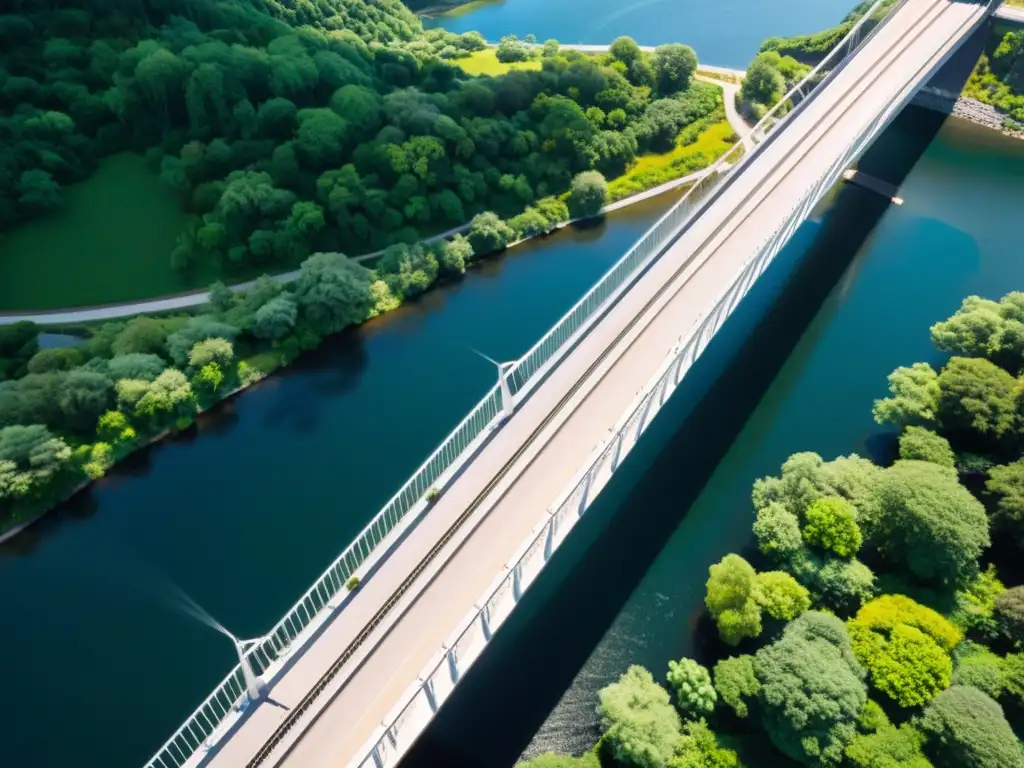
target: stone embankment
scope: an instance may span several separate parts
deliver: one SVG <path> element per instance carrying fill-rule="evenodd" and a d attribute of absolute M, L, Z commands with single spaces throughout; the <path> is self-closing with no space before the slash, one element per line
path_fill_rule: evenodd
<path fill-rule="evenodd" d="M 947 90 L 925 86 L 914 98 L 912 104 L 966 119 L 979 125 L 1024 139 L 1024 129 L 1017 131 L 1008 130 L 1005 125 L 1005 117 L 992 106 L 973 98 L 964 96 Z"/>

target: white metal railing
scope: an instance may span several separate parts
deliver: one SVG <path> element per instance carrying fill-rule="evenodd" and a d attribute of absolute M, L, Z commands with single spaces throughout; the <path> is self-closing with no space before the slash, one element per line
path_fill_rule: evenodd
<path fill-rule="evenodd" d="M 913 96 L 916 80 L 899 92 L 846 149 L 803 193 L 781 226 L 762 242 L 715 301 L 711 311 L 699 317 L 674 348 L 613 429 L 612 434 L 596 447 L 584 469 L 573 478 L 567 491 L 550 507 L 496 580 L 410 688 L 360 752 L 353 764 L 363 768 L 392 768 L 427 724 L 547 563 L 571 529 L 635 445 L 673 391 L 766 268 L 825 194 Z"/>
<path fill-rule="evenodd" d="M 814 97 L 814 89 L 846 62 L 859 46 L 861 27 L 889 0 L 877 0 L 836 47 L 753 126 L 749 134 L 718 159 L 669 211 L 661 217 L 532 348 L 516 361 L 507 376 L 516 399 L 522 400 L 654 261 L 686 226 L 734 166 L 745 164 L 751 155 L 742 154 L 745 143 L 759 145 L 770 138 L 770 133 Z M 468 458 L 472 457 L 502 420 L 501 392 L 496 384 L 419 468 L 275 626 L 246 653 L 256 673 L 264 676 L 279 670 L 285 656 L 308 640 L 339 605 L 331 600 L 346 593 L 345 582 L 355 576 L 390 535 L 429 506 L 424 496 L 433 488 L 442 486 Z M 241 668 L 237 664 L 148 762 L 148 768 L 181 768 L 196 754 L 212 747 L 249 702 Z M 800 98 L 792 113 L 784 114 L 793 99 Z M 902 4 L 903 0 L 889 8 L 890 12 Z"/>

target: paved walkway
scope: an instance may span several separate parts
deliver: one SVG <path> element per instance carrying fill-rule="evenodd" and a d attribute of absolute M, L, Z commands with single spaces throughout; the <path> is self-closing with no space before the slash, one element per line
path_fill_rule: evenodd
<path fill-rule="evenodd" d="M 340 615 L 269 691 L 277 706 L 262 703 L 210 764 L 230 768 L 244 767 L 329 667 L 339 658 L 459 517 L 469 511 L 470 519 L 415 579 L 380 624 L 368 634 L 342 671 L 263 764 L 278 766 L 347 766 L 363 760 L 366 743 L 462 619 L 469 612 L 575 474 L 675 344 L 734 277 L 767 236 L 785 224 L 791 208 L 896 96 L 934 65 L 985 12 L 979 5 L 938 0 L 909 0 L 826 89 L 794 115 L 791 124 L 749 160 L 742 173 L 729 177 L 723 192 L 577 346 L 471 464 L 400 547 L 363 586 Z"/>

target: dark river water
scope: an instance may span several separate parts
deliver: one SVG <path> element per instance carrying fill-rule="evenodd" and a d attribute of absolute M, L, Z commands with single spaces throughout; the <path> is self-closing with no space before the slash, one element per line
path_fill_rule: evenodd
<path fill-rule="evenodd" d="M 516 34 L 521 37 L 533 33 L 540 42 L 552 38 L 564 43 L 608 44 L 620 35 L 632 36 L 641 46 L 680 42 L 692 46 L 704 63 L 744 69 L 768 35 L 788 36 L 815 32 L 838 23 L 856 4 L 850 0 L 788 0 L 784 3 L 771 3 L 760 0 L 644 0 L 624 3 L 619 0 L 512 0 L 492 2 L 485 0 L 459 9 L 452 14 L 424 20 L 424 27 L 439 26 L 454 32 L 479 31 L 486 39 L 497 42 L 503 35 Z"/>
<path fill-rule="evenodd" d="M 665 197 L 615 214 L 599 227 L 569 231 L 522 247 L 381 322 L 342 336 L 204 420 L 194 434 L 149 450 L 0 550 L 0 599 L 6 610 L 0 652 L 7 661 L 1 710 L 0 766 L 135 766 L 149 756 L 232 665 L 232 648 L 222 637 L 174 608 L 182 589 L 235 633 L 247 637 L 265 633 L 491 384 L 493 370 L 470 351 L 473 346 L 501 360 L 525 351 L 671 203 Z M 1024 146 L 957 124 L 946 124 L 907 176 L 899 209 L 857 190 L 841 194 L 832 214 L 801 232 L 791 251 L 815 250 L 805 261 L 814 268 L 757 327 L 757 343 L 694 410 L 712 377 L 679 392 L 635 454 L 545 577 L 409 762 L 437 766 L 439 753 L 466 764 L 497 766 L 511 764 L 540 729 L 530 748 L 584 748 L 593 740 L 594 691 L 635 661 L 659 671 L 672 656 L 699 651 L 697 619 L 708 564 L 747 541 L 750 521 L 749 490 L 752 479 L 775 470 L 789 453 L 810 448 L 828 455 L 867 450 L 877 433 L 869 409 L 893 366 L 931 357 L 926 329 L 973 291 L 994 296 L 1024 284 L 1014 217 L 1024 204 Z M 936 120 L 906 120 L 881 139 L 880 168 L 890 170 L 928 144 Z"/>

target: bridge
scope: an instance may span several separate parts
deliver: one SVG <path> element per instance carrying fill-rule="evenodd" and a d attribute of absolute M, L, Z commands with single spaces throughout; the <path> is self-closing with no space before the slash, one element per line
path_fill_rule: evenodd
<path fill-rule="evenodd" d="M 869 34 L 862 23 L 884 5 L 879 0 L 845 40 L 670 210 L 530 351 L 513 363 L 499 364 L 499 382 L 273 630 L 239 652 L 244 658 L 150 761 L 151 768 L 327 765 L 378 768 L 396 765 L 465 673 L 730 314 L 813 208 L 929 78 L 992 11 L 992 5 L 948 0 L 901 0 Z"/>

